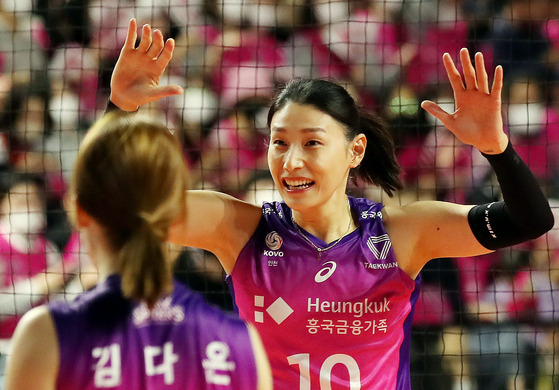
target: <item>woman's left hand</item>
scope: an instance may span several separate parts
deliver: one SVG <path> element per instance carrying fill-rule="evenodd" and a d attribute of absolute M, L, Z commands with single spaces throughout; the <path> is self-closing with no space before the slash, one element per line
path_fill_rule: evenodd
<path fill-rule="evenodd" d="M 443 54 L 443 62 L 454 94 L 455 104 L 455 113 L 447 113 L 437 104 L 431 101 L 424 101 L 421 105 L 425 110 L 438 119 L 465 144 L 473 145 L 482 152 L 489 154 L 497 154 L 503 152 L 508 144 L 508 138 L 503 129 L 503 123 L 501 109 L 501 95 L 503 84 L 503 70 L 501 66 L 496 66 L 493 84 L 489 91 L 489 83 L 482 53 L 475 53 L 475 69 L 471 61 L 468 50 L 464 48 L 460 52 L 460 58 L 464 74 L 464 81 L 448 53 Z"/>

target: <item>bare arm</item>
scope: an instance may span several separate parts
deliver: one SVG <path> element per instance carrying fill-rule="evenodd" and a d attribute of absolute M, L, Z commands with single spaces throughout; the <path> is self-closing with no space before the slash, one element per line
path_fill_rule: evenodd
<path fill-rule="evenodd" d="M 503 83 L 503 71 L 500 66 L 496 68 L 492 86 L 490 90 L 482 53 L 475 54 L 475 69 L 472 64 L 467 50 L 462 48 L 460 55 L 464 76 L 463 80 L 450 56 L 445 53 L 443 60 L 454 94 L 456 111 L 448 114 L 433 102 L 424 101 L 422 107 L 437 118 L 464 143 L 472 145 L 488 156 L 499 180 L 505 201 L 496 205 L 468 206 L 439 202 L 423 202 L 398 208 L 386 208 L 387 228 L 394 239 L 394 246 L 400 266 L 414 279 L 428 260 L 434 258 L 472 256 L 489 252 L 494 249 L 526 241 L 550 229 L 553 224 L 551 209 L 532 174 L 509 145 L 509 140 L 503 129 L 501 109 L 501 94 Z M 509 167 L 516 171 L 517 184 L 523 187 L 524 191 L 518 191 L 512 180 Z"/>
<path fill-rule="evenodd" d="M 12 351 L 6 368 L 6 390 L 54 390 L 58 372 L 59 356 L 58 342 L 53 321 L 46 306 L 40 306 L 30 311 L 22 318 L 17 327 L 12 340 Z"/>
<path fill-rule="evenodd" d="M 271 370 L 268 358 L 258 332 L 250 325 L 247 324 L 256 362 L 258 379 L 258 390 L 272 390 L 272 379 Z"/>
<path fill-rule="evenodd" d="M 480 255 L 491 251 L 481 245 L 474 236 L 468 223 L 467 216 L 472 206 L 461 205 L 443 202 L 427 201 L 422 201 L 399 207 L 386 207 L 383 214 L 387 230 L 390 236 L 399 265 L 411 278 L 415 279 L 426 263 L 431 259 L 443 257 L 464 257 Z"/>
<path fill-rule="evenodd" d="M 226 272 L 231 272 L 237 256 L 256 228 L 261 215 L 260 208 L 241 201 L 227 195 L 208 191 L 191 191 L 187 197 L 187 220 L 177 221 L 170 233 L 170 241 L 178 245 L 195 247 L 211 251 L 219 258 Z M 164 41 L 162 33 L 158 30 L 152 31 L 149 25 L 143 25 L 141 41 L 136 49 L 135 44 L 137 38 L 136 29 L 136 22 L 133 18 L 129 24 L 128 34 L 111 78 L 111 101 L 122 110 L 133 111 L 143 104 L 161 99 L 168 96 L 182 93 L 182 88 L 175 85 L 163 87 L 159 86 L 159 80 L 172 57 L 175 42 L 171 39 Z"/>
<path fill-rule="evenodd" d="M 231 273 L 238 255 L 256 229 L 262 215 L 260 207 L 244 202 L 226 194 L 210 191 L 188 191 L 187 198 L 187 216 L 185 220 L 179 221 L 172 227 L 169 240 L 177 245 L 195 247 L 207 250 L 215 254 L 222 264 L 226 272 Z"/>

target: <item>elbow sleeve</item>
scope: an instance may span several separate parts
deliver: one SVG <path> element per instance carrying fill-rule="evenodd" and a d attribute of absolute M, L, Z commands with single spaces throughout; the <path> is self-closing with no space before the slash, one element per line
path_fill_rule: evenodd
<path fill-rule="evenodd" d="M 505 151 L 497 155 L 485 155 L 495 172 L 499 182 L 504 201 L 475 206 L 471 209 L 468 215 L 468 221 L 475 236 L 484 247 L 494 250 L 518 244 L 539 237 L 551 229 L 554 224 L 554 217 L 548 202 L 532 172 L 517 154 L 510 143 Z"/>

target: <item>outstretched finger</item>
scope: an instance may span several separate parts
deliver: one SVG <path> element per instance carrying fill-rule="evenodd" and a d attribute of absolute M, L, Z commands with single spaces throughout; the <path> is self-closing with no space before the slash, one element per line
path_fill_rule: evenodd
<path fill-rule="evenodd" d="M 446 127 L 452 118 L 452 115 L 444 111 L 439 105 L 434 102 L 426 100 L 421 103 L 421 107 L 436 118 L 440 120 Z"/>
<path fill-rule="evenodd" d="M 456 91 L 463 90 L 464 86 L 462 80 L 462 78 L 455 65 L 451 57 L 447 52 L 443 56 L 443 63 L 447 73 L 448 78 L 453 90 Z"/>
<path fill-rule="evenodd" d="M 123 48 L 130 49 L 135 49 L 135 46 L 137 38 L 137 26 L 136 21 L 133 17 L 129 22 L 128 30 L 125 42 L 123 46 Z"/>
<path fill-rule="evenodd" d="M 151 26 L 147 24 L 145 24 L 142 29 L 142 34 L 140 43 L 138 46 L 138 50 L 142 52 L 146 52 L 149 48 L 151 45 L 152 41 Z"/>
<path fill-rule="evenodd" d="M 157 58 L 157 62 L 159 63 L 161 67 L 165 68 L 167 66 L 171 59 L 174 51 L 175 46 L 175 42 L 174 39 L 170 38 L 165 43 L 163 49 L 160 53 L 159 57 Z"/>
<path fill-rule="evenodd" d="M 162 99 L 169 96 L 182 94 L 183 92 L 183 88 L 177 85 L 168 85 L 166 86 L 160 86 L 153 89 L 150 94 L 151 99 L 149 100 L 156 101 Z"/>
<path fill-rule="evenodd" d="M 494 79 L 491 91 L 491 95 L 500 99 L 502 91 L 503 85 L 503 69 L 501 65 L 498 65 L 495 70 L 494 75 Z"/>
<path fill-rule="evenodd" d="M 483 93 L 489 94 L 489 89 L 488 76 L 485 68 L 484 59 L 482 53 L 478 52 L 475 56 L 475 61 L 477 80 L 478 87 Z"/>
<path fill-rule="evenodd" d="M 477 89 L 478 85 L 476 79 L 476 71 L 470 59 L 469 52 L 465 47 L 460 50 L 460 58 L 463 70 L 466 87 L 468 89 Z"/>
<path fill-rule="evenodd" d="M 165 43 L 163 35 L 161 31 L 156 29 L 153 33 L 152 43 L 147 52 L 149 56 L 155 59 L 157 59 L 163 48 Z"/>

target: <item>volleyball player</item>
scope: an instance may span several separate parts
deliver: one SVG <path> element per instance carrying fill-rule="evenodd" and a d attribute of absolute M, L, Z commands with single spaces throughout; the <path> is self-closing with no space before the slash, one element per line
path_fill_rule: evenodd
<path fill-rule="evenodd" d="M 447 114 L 434 102 L 424 101 L 422 107 L 437 118 L 463 142 L 479 149 L 491 164 L 499 180 L 504 201 L 474 206 L 431 201 L 418 202 L 403 206 L 384 206 L 371 200 L 348 197 L 346 193 L 347 180 L 353 173 L 365 181 L 379 186 L 390 195 L 400 187 L 392 140 L 387 130 L 358 108 L 345 89 L 327 80 L 292 80 L 279 94 L 269 111 L 270 138 L 268 160 L 271 173 L 283 201 L 252 205 L 218 192 L 190 191 L 187 201 L 188 216 L 172 228 L 171 240 L 179 244 L 207 249 L 217 255 L 229 277 L 236 305 L 242 318 L 252 322 L 260 333 L 272 367 L 275 389 L 284 390 L 332 389 L 410 389 L 409 352 L 413 308 L 419 293 L 421 268 L 432 258 L 476 256 L 537 237 L 552 228 L 554 221 L 548 202 L 528 168 L 518 157 L 503 130 L 501 113 L 502 67 L 497 67 L 490 87 L 482 53 L 475 54 L 475 69 L 465 48 L 459 57 L 464 71 L 464 79 L 447 53 L 442 57 L 454 92 L 456 112 Z M 134 111 L 143 103 L 178 92 L 178 86 L 159 87 L 150 51 L 155 44 L 155 52 L 163 45 L 163 38 L 147 25 L 143 27 L 141 44 L 135 49 L 136 27 L 132 20 L 127 41 L 113 75 L 111 102 L 123 110 Z"/>
<path fill-rule="evenodd" d="M 14 334 L 12 352 L 8 362 L 6 384 L 8 390 L 119 389 L 240 389 L 271 389 L 271 376 L 266 356 L 257 333 L 243 321 L 206 304 L 200 295 L 173 281 L 171 262 L 165 249 L 170 225 L 177 216 L 185 217 L 187 173 L 181 150 L 175 137 L 163 126 L 137 116 L 115 111 L 100 119 L 88 132 L 79 151 L 69 198 L 75 222 L 99 272 L 100 284 L 92 290 L 81 295 L 74 301 L 57 301 L 31 310 L 23 317 Z"/>

